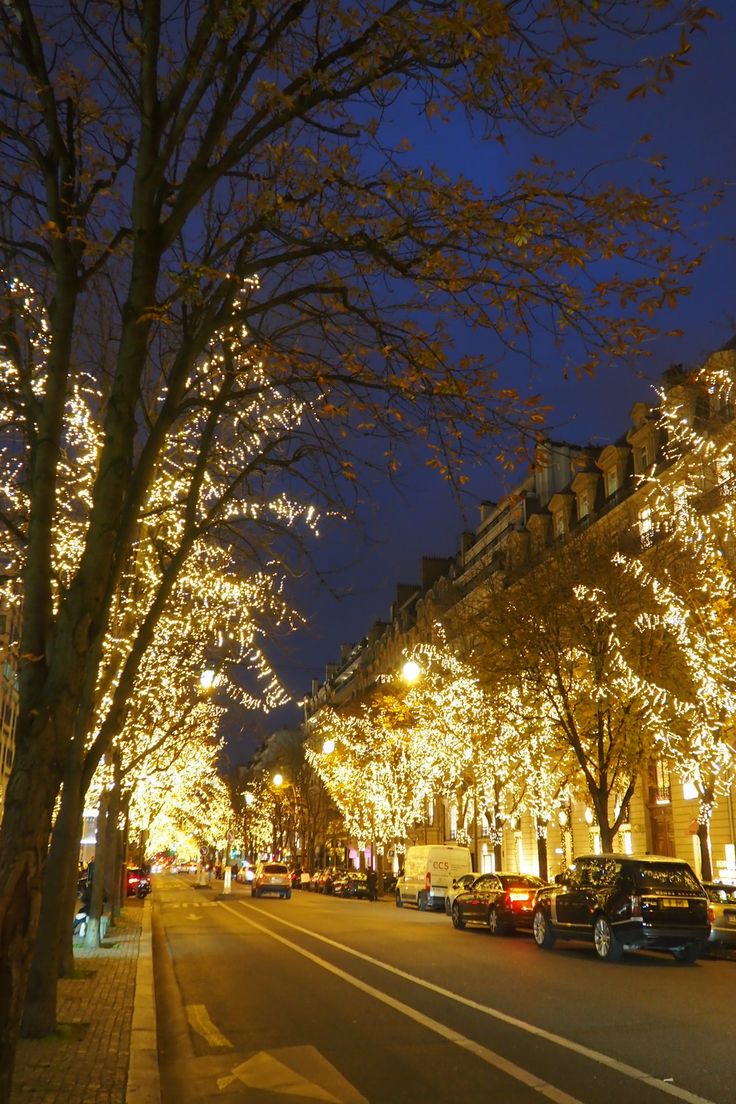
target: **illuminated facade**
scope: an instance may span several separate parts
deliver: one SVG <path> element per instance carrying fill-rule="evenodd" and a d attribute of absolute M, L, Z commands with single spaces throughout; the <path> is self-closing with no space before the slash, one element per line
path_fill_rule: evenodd
<path fill-rule="evenodd" d="M 307 717 L 366 695 L 380 675 L 397 670 L 405 651 L 420 642 L 433 641 L 439 619 L 449 626 L 450 641 L 461 650 L 468 647 L 459 628 L 480 592 L 492 593 L 495 587 L 524 587 L 525 577 L 569 540 L 587 541 L 589 533 L 615 551 L 645 559 L 667 533 L 681 493 L 685 468 L 698 489 L 698 500 L 703 511 L 736 496 L 736 473 L 721 454 L 712 463 L 675 446 L 660 417 L 667 408 L 675 409 L 681 426 L 710 438 L 736 439 L 736 424 L 730 399 L 704 393 L 689 373 L 675 367 L 664 374 L 662 407 L 638 403 L 632 408 L 630 429 L 605 447 L 585 448 L 550 441 L 542 445 L 532 474 L 498 504 L 484 504 L 478 529 L 462 535 L 458 555 L 449 561 L 423 559 L 421 584 L 399 587 L 388 622 L 377 622 L 359 645 L 344 648 L 340 662 L 328 669 L 324 684 L 314 682 L 304 710 Z M 527 813 L 501 825 L 490 825 L 488 816 L 475 817 L 470 784 L 464 801 L 427 801 L 425 816 L 405 842 L 465 842 L 472 849 L 475 869 L 540 870 L 540 837 L 550 877 L 577 854 L 601 848 L 593 811 L 583 803 L 563 802 L 552 819 L 540 830 Z M 614 844 L 618 850 L 676 855 L 686 859 L 700 872 L 700 847 L 698 839 L 699 796 L 693 784 L 684 782 L 664 751 L 645 762 Z M 736 799 L 733 788 L 717 801 L 708 828 L 714 877 L 736 880 Z M 736 344 L 732 342 L 707 362 L 731 380 L 736 380 Z M 665 510 L 652 492 L 652 486 L 671 503 Z"/>

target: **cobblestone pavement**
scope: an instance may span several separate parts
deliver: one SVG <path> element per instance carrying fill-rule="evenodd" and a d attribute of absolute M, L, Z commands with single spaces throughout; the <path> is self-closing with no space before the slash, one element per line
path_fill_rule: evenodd
<path fill-rule="evenodd" d="M 116 926 L 108 929 L 101 947 L 92 951 L 75 944 L 75 977 L 59 981 L 57 1029 L 54 1035 L 35 1040 L 20 1039 L 10 1104 L 116 1104 L 157 1102 L 158 1092 L 150 935 L 150 902 L 134 899 L 127 903 Z"/>

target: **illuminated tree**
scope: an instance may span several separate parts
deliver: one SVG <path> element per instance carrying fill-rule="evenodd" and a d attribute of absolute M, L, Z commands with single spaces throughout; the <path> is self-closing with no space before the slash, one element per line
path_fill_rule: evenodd
<path fill-rule="evenodd" d="M 646 680 L 656 657 L 656 637 L 639 618 L 641 590 L 613 564 L 609 538 L 593 539 L 589 533 L 551 552 L 547 558 L 508 588 L 476 594 L 462 612 L 485 666 L 489 693 L 515 689 L 541 739 L 549 736 L 550 744 L 546 753 L 539 748 L 541 770 L 554 761 L 557 777 L 568 779 L 574 795 L 591 803 L 600 832 L 602 849 L 612 851 L 615 835 L 625 818 L 643 761 L 659 730 L 659 717 L 651 701 Z"/>
<path fill-rule="evenodd" d="M 415 731 L 411 712 L 399 697 L 381 691 L 353 712 L 324 709 L 317 716 L 304 751 L 341 815 L 346 835 L 363 843 L 374 842 L 381 853 L 392 843 L 405 840 L 412 826 L 421 820 L 431 785 L 430 777 L 424 770 L 423 752 Z"/>
<path fill-rule="evenodd" d="M 0 841 L 0 1098 L 7 1099 L 53 809 L 73 752 L 95 730 L 95 698 L 116 597 L 150 516 L 155 479 L 176 467 L 178 492 L 167 504 L 183 519 L 179 541 L 144 536 L 159 558 L 159 587 L 138 627 L 140 646 L 117 686 L 130 680 L 193 545 L 208 533 L 252 556 L 254 533 L 281 473 L 327 493 L 356 476 L 350 431 L 372 434 L 393 464 L 393 436 L 426 435 L 436 465 L 446 471 L 467 427 L 497 435 L 515 415 L 526 424 L 537 414 L 478 359 L 453 352 L 449 322 L 454 317 L 513 346 L 539 326 L 570 342 L 576 363 L 588 367 L 604 352 L 619 356 L 651 332 L 641 318 L 678 295 L 689 266 L 672 253 L 678 208 L 656 166 L 647 166 L 647 184 L 620 187 L 537 163 L 492 191 L 421 165 L 390 119 L 395 104 L 410 104 L 435 126 L 459 108 L 476 118 L 484 135 L 502 140 L 507 126 L 522 122 L 535 133 L 554 134 L 584 117 L 594 100 L 617 86 L 616 40 L 675 26 L 682 36 L 627 82 L 660 87 L 683 58 L 705 12 L 687 0 L 591 5 L 586 0 L 469 6 L 456 0 L 374 0 L 347 10 L 341 0 L 175 5 L 81 5 L 65 0 L 51 12 L 26 0 L 10 0 L 0 8 L 3 83 L 0 186 L 3 201 L 2 424 L 6 455 L 19 464 L 29 503 L 3 512 L 4 526 L 25 555 L 10 568 L 22 573 L 24 595 L 17 750 Z M 91 389 L 98 442 L 73 529 L 79 542 L 63 586 L 54 574 L 64 539 L 63 469 L 77 435 L 70 404 L 83 387 Z M 44 330 L 29 325 L 22 286 L 34 288 L 44 307 Z M 595 280 L 573 278 L 585 265 L 595 265 Z"/>
<path fill-rule="evenodd" d="M 732 406 L 734 371 L 733 357 L 727 353 L 715 354 L 697 373 L 681 373 L 679 385 L 663 396 L 661 421 L 667 435 L 667 464 L 644 482 L 641 518 L 646 518 L 641 555 L 618 558 L 627 576 L 640 584 L 647 631 L 660 635 L 660 660 L 650 673 L 649 693 L 662 718 L 656 746 L 685 782 L 693 783 L 699 798 L 698 825 L 702 876 L 707 880 L 713 876 L 708 825 L 720 799 L 729 794 L 736 778 L 736 545 L 734 478 L 736 460 Z"/>

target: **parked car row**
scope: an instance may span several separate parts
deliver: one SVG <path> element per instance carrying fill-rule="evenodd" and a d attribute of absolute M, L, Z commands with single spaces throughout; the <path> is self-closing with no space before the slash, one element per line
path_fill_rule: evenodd
<path fill-rule="evenodd" d="M 455 929 L 481 924 L 498 936 L 520 929 L 530 929 L 539 948 L 551 949 L 558 940 L 578 940 L 592 943 L 598 957 L 607 962 L 619 961 L 625 950 L 647 949 L 668 950 L 679 962 L 692 963 L 703 953 L 708 943 L 721 942 L 736 945 L 736 889 L 713 883 L 703 886 L 687 863 L 674 858 L 647 855 L 597 854 L 581 856 L 550 885 L 531 875 L 499 872 L 480 876 L 464 889 L 457 882 L 449 909 Z"/>
<path fill-rule="evenodd" d="M 468 850 L 457 846 L 425 845 L 407 850 L 406 867 L 393 889 L 397 908 L 411 902 L 421 911 L 442 904 L 456 930 L 482 925 L 493 935 L 507 935 L 519 930 L 529 930 L 539 948 L 551 949 L 557 941 L 577 940 L 591 943 L 600 960 L 618 962 L 626 950 L 649 949 L 669 951 L 679 962 L 692 963 L 711 945 L 736 946 L 736 887 L 719 883 L 701 883 L 685 860 L 654 855 L 594 854 L 580 856 L 550 884 L 533 875 L 504 871 L 481 874 L 462 868 L 471 864 Z M 299 869 L 290 871 L 286 864 L 274 861 L 258 863 L 251 886 L 253 896 L 274 893 L 289 898 L 293 886 L 340 897 L 366 899 L 371 896 L 366 872 L 328 867 L 307 876 Z"/>

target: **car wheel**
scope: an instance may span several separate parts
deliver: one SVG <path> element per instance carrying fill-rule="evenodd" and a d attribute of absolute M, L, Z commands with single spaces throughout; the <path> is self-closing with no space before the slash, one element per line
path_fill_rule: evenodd
<path fill-rule="evenodd" d="M 417 900 L 418 909 L 421 911 L 427 911 L 427 895 L 425 891 L 420 891 Z"/>
<path fill-rule="evenodd" d="M 397 909 L 403 907 L 403 901 L 400 894 L 397 889 L 395 896 L 395 901 Z"/>
<path fill-rule="evenodd" d="M 487 922 L 491 934 L 497 936 L 502 934 L 502 927 L 497 909 L 493 906 L 489 910 Z"/>
<path fill-rule="evenodd" d="M 555 945 L 556 938 L 543 911 L 539 908 L 534 911 L 533 918 L 533 934 L 535 942 L 540 948 L 549 949 Z"/>
<path fill-rule="evenodd" d="M 463 930 L 465 927 L 465 920 L 463 919 L 460 907 L 458 903 L 454 901 L 451 914 L 453 926 L 458 930 Z"/>
<path fill-rule="evenodd" d="M 593 932 L 594 943 L 597 954 L 603 960 L 610 962 L 616 962 L 621 959 L 623 952 L 623 947 L 616 937 L 609 922 L 604 915 L 599 915 L 595 920 Z"/>
<path fill-rule="evenodd" d="M 674 948 L 672 952 L 676 960 L 685 964 L 691 965 L 695 963 L 699 956 L 699 946 L 695 943 L 689 943 L 680 947 Z"/>

